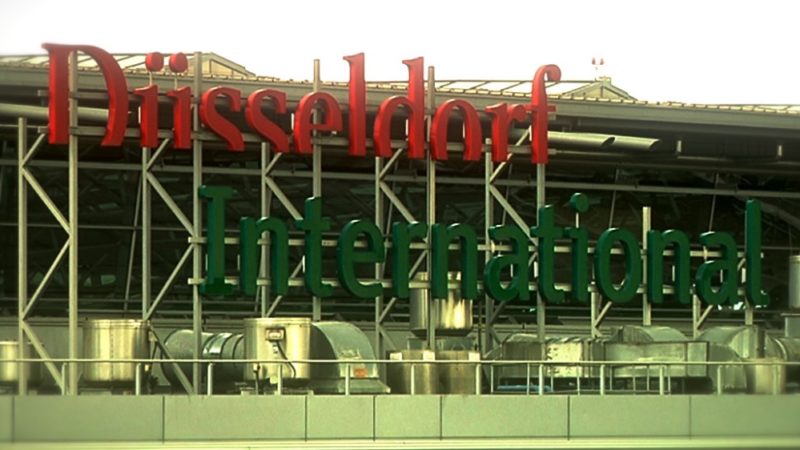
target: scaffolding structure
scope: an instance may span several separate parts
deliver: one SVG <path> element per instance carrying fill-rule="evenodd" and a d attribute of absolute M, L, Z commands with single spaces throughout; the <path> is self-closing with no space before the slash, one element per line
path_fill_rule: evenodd
<path fill-rule="evenodd" d="M 403 320 L 403 299 L 382 294 L 370 302 L 357 302 L 338 292 L 331 300 L 307 296 L 303 287 L 302 240 L 291 234 L 290 296 L 271 296 L 268 281 L 268 242 L 264 239 L 256 298 L 207 299 L 198 290 L 205 274 L 203 202 L 198 193 L 202 184 L 225 184 L 236 188 L 238 197 L 229 203 L 227 245 L 237 245 L 232 216 L 302 218 L 298 205 L 309 195 L 326 199 L 325 212 L 337 225 L 355 217 L 372 217 L 387 241 L 392 221 L 464 222 L 484 231 L 478 248 L 488 258 L 508 248 L 491 243 L 487 232 L 492 225 L 512 223 L 526 230 L 536 223 L 535 210 L 547 204 L 564 205 L 569 194 L 581 190 L 597 200 L 593 213 L 580 218 L 594 231 L 613 225 L 646 231 L 681 224 L 694 232 L 719 228 L 741 233 L 739 202 L 748 197 L 763 199 L 770 223 L 765 228 L 765 267 L 776 272 L 792 250 L 792 237 L 800 221 L 800 192 L 796 175 L 800 167 L 800 114 L 693 106 L 644 104 L 630 98 L 588 99 L 565 93 L 551 99 L 558 111 L 551 121 L 551 151 L 550 166 L 529 164 L 529 130 L 518 130 L 507 160 L 497 164 L 484 154 L 482 163 L 415 161 L 405 158 L 405 140 L 393 140 L 394 156 L 348 159 L 346 135 L 314 136 L 313 156 L 277 153 L 255 135 L 244 133 L 246 152 L 237 156 L 222 149 L 219 139 L 201 126 L 194 107 L 191 151 L 171 150 L 171 130 L 161 129 L 157 148 L 138 148 L 138 134 L 130 129 L 123 148 L 110 150 L 96 146 L 104 131 L 87 114 L 105 101 L 101 76 L 96 71 L 81 70 L 74 54 L 70 71 L 70 136 L 67 148 L 48 145 L 37 101 L 46 82 L 46 67 L 0 66 L 0 103 L 12 104 L 9 88 L 31 93 L 17 109 L 2 106 L 4 151 L 0 156 L 0 189 L 16 180 L 15 222 L 2 225 L 16 229 L 17 283 L 11 288 L 12 263 L 5 262 L 3 305 L 17 304 L 19 355 L 26 357 L 28 340 L 58 386 L 70 394 L 78 393 L 78 363 L 70 363 L 66 372 L 59 370 L 29 322 L 38 312 L 57 317 L 66 303 L 68 358 L 79 358 L 79 319 L 85 315 L 139 316 L 157 328 L 159 317 L 189 317 L 195 334 L 194 359 L 202 356 L 201 336 L 206 318 L 221 315 L 243 316 L 306 315 L 317 321 L 327 317 L 372 322 L 373 345 L 378 356 L 402 346 L 387 333 L 386 322 Z M 501 342 L 494 325 L 502 321 L 519 324 L 535 316 L 535 332 L 543 342 L 552 323 L 587 308 L 579 305 L 547 306 L 538 294 L 531 304 L 499 303 L 484 295 L 475 310 L 483 355 Z M 308 92 L 327 91 L 344 105 L 348 94 L 343 84 L 323 83 L 319 62 L 315 61 L 313 82 L 303 83 L 203 76 L 203 54 L 196 53 L 193 76 L 154 75 L 161 83 L 192 87 L 195 98 L 214 84 L 234 85 L 245 94 L 266 86 L 286 91 L 290 106 Z M 489 81 L 455 89 L 459 81 L 437 81 L 430 66 L 426 83 L 426 123 L 444 98 L 466 98 L 480 110 L 499 101 L 524 101 L 524 95 L 508 88 L 486 91 Z M 587 334 L 598 336 L 613 304 L 602 299 L 593 284 Z M 640 324 L 649 325 L 663 317 L 685 317 L 679 309 L 658 310 L 645 298 L 646 274 L 640 292 Z M 369 112 L 384 98 L 404 90 L 403 84 L 372 83 L 367 98 Z M 690 320 L 695 336 L 716 309 L 694 299 Z M 187 393 L 201 393 L 204 375 L 198 362 L 189 375 L 177 370 Z M 770 320 L 771 310 L 757 311 L 745 302 L 740 312 L 724 311 L 736 321 Z M 416 254 L 409 277 L 432 268 L 427 245 L 412 246 Z M 388 283 L 385 264 L 377 262 L 367 275 Z M 144 85 L 154 74 L 127 73 L 133 86 Z M 698 262 L 715 254 L 693 245 L 692 258 Z M 448 152 L 461 152 L 460 133 L 453 133 Z M 667 204 L 675 218 L 654 220 Z M 436 339 L 436 329 L 430 322 L 426 340 L 429 347 Z M 324 236 L 323 248 L 335 247 L 335 235 Z M 329 265 L 324 280 L 339 287 Z M 19 377 L 19 394 L 27 392 L 27 377 Z M 559 258 L 567 258 L 569 247 L 558 245 Z M 618 138 L 595 143 L 598 133 Z M 8 143 L 16 141 L 16 158 L 11 158 Z M 427 282 L 414 280 L 411 288 L 427 288 Z M 229 267 L 235 267 L 234 251 L 228 251 Z M 574 219 L 565 213 L 559 217 L 565 225 Z M 516 88 L 521 82 L 505 82 Z"/>

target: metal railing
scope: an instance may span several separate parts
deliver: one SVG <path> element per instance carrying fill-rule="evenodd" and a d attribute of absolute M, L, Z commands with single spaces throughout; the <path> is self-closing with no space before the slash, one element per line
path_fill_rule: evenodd
<path fill-rule="evenodd" d="M 134 395 L 142 395 L 145 367 L 154 367 L 158 364 L 206 364 L 206 395 L 214 395 L 215 368 L 222 364 L 250 365 L 258 370 L 256 380 L 260 379 L 260 370 L 265 367 L 277 367 L 277 377 L 275 385 L 275 395 L 284 394 L 284 366 L 299 364 L 332 364 L 345 366 L 344 395 L 351 396 L 353 367 L 373 364 L 385 367 L 396 364 L 410 366 L 410 395 L 417 395 L 416 379 L 418 367 L 434 365 L 474 365 L 475 395 L 484 395 L 482 382 L 484 370 L 488 371 L 488 394 L 503 394 L 495 390 L 497 368 L 525 367 L 525 396 L 534 393 L 541 396 L 546 394 L 546 380 L 550 378 L 550 393 L 556 393 L 553 386 L 555 380 L 574 380 L 577 388 L 577 394 L 594 391 L 581 390 L 582 381 L 597 381 L 599 395 L 605 395 L 613 389 L 615 371 L 622 369 L 636 369 L 645 371 L 645 376 L 617 376 L 621 378 L 632 380 L 636 392 L 636 379 L 645 378 L 648 393 L 651 385 L 651 371 L 655 368 L 657 372 L 658 395 L 671 394 L 672 378 L 669 369 L 683 367 L 683 373 L 688 374 L 690 367 L 706 367 L 706 379 L 711 377 L 711 368 L 715 369 L 714 392 L 721 396 L 725 391 L 723 382 L 726 368 L 771 367 L 773 394 L 780 393 L 781 371 L 791 368 L 800 368 L 800 361 L 763 360 L 757 361 L 585 361 L 495 360 L 393 360 L 383 359 L 345 360 L 297 359 L 264 360 L 256 359 L 168 359 L 146 358 L 114 359 L 58 358 L 47 359 L 18 358 L 0 361 L 0 373 L 7 376 L 9 366 L 17 365 L 15 374 L 30 373 L 30 367 L 24 368 L 20 365 L 42 364 L 48 362 L 60 365 L 61 378 L 66 380 L 69 364 L 134 364 Z M 576 369 L 577 375 L 570 376 L 555 375 L 554 369 Z M 61 385 L 61 395 L 67 395 L 66 382 Z M 534 378 L 532 370 L 535 366 L 537 372 Z M 694 374 L 692 378 L 704 378 Z M 0 379 L 8 385 L 8 379 Z"/>

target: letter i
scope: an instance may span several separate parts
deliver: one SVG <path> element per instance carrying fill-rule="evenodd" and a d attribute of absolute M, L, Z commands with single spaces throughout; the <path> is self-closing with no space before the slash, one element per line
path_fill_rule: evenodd
<path fill-rule="evenodd" d="M 177 76 L 175 79 L 175 89 L 168 92 L 167 95 L 173 102 L 173 146 L 177 149 L 191 149 L 191 144 L 192 118 L 191 111 L 191 103 L 192 93 L 190 87 L 177 88 Z M 169 56 L 169 66 L 171 71 L 176 74 L 186 72 L 188 68 L 188 61 L 186 56 L 182 53 L 176 53 Z"/>
<path fill-rule="evenodd" d="M 569 204 L 575 212 L 575 226 L 565 228 L 565 234 L 571 241 L 572 277 L 571 287 L 572 291 L 572 297 L 580 303 L 588 303 L 589 299 L 589 279 L 588 242 L 588 231 L 584 228 L 580 228 L 580 214 L 588 211 L 589 207 L 589 199 L 584 193 L 576 193 L 571 196 Z"/>

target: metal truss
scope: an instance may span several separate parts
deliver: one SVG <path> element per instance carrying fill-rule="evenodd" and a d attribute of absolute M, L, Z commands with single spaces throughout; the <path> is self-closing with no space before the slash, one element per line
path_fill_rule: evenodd
<path fill-rule="evenodd" d="M 139 185 L 127 261 L 125 283 L 125 309 L 132 296 L 136 240 L 139 232 L 141 255 L 141 319 L 153 323 L 163 305 L 171 300 L 175 287 L 184 283 L 181 277 L 191 263 L 191 276 L 185 283 L 191 286 L 192 328 L 195 334 L 193 359 L 202 359 L 203 306 L 205 301 L 199 290 L 204 270 L 203 206 L 198 191 L 206 175 L 229 175 L 258 180 L 259 201 L 257 209 L 262 216 L 269 216 L 276 205 L 285 209 L 293 220 L 303 218 L 295 203 L 297 193 L 287 192 L 283 179 L 311 180 L 310 195 L 324 196 L 323 180 L 362 183 L 370 188 L 374 220 L 388 244 L 390 225 L 395 215 L 409 222 L 421 221 L 422 212 L 408 203 L 412 194 L 403 195 L 401 186 L 424 186 L 424 221 L 432 225 L 448 206 L 437 197 L 437 186 L 471 186 L 483 192 L 484 240 L 478 245 L 486 260 L 511 247 L 492 243 L 487 232 L 492 225 L 510 222 L 526 230 L 530 228 L 531 215 L 520 210 L 547 205 L 547 190 L 590 190 L 611 192 L 609 224 L 614 222 L 618 192 L 666 194 L 711 195 L 711 204 L 708 230 L 712 230 L 718 196 L 754 196 L 799 200 L 797 192 L 732 189 L 718 186 L 718 175 L 712 188 L 662 186 L 619 183 L 619 169 L 613 182 L 590 183 L 546 178 L 545 165 L 536 166 L 534 178 L 512 177 L 511 170 L 524 153 L 524 135 L 511 149 L 508 160 L 497 164 L 485 153 L 482 176 L 439 173 L 429 154 L 424 163 L 424 176 L 404 173 L 398 167 L 406 152 L 404 141 L 393 142 L 394 154 L 389 160 L 375 156 L 371 173 L 347 170 L 323 171 L 323 152 L 347 146 L 343 137 L 314 137 L 310 171 L 285 166 L 288 155 L 272 152 L 270 146 L 251 135 L 244 137 L 251 147 L 258 146 L 258 167 L 221 167 L 203 163 L 204 145 L 209 135 L 200 127 L 195 107 L 193 122 L 192 166 L 174 164 L 163 161 L 171 140 L 166 132 L 157 148 L 142 148 L 140 163 L 78 161 L 79 137 L 88 141 L 104 131 L 96 127 L 78 127 L 76 114 L 70 114 L 71 131 L 67 162 L 35 159 L 47 136 L 41 131 L 30 146 L 28 121 L 21 117 L 17 123 L 17 160 L 0 160 L 0 165 L 15 166 L 18 173 L 17 183 L 18 306 L 18 336 L 21 357 L 28 357 L 26 344 L 29 340 L 57 385 L 66 393 L 78 394 L 78 364 L 68 364 L 68 370 L 57 367 L 28 322 L 61 264 L 68 260 L 68 286 L 69 359 L 78 358 L 78 287 L 80 283 L 78 252 L 78 170 L 133 172 L 139 174 Z M 29 286 L 28 198 L 29 189 L 38 197 L 67 236 L 37 286 Z M 187 239 L 177 245 L 181 254 L 161 284 L 153 287 L 153 230 L 168 229 Z M 278 314 L 288 297 L 271 295 L 269 281 L 269 239 L 259 239 L 262 249 L 257 294 L 250 305 L 253 315 L 268 317 Z M 393 341 L 385 325 L 402 299 L 383 295 L 376 297 L 371 313 L 374 324 L 373 346 L 381 359 L 386 351 L 402 347 Z M 486 296 L 478 307 L 480 347 L 484 355 L 501 342 L 494 328 L 507 306 Z M 31 171 L 31 167 L 64 168 L 68 174 L 68 211 L 65 215 Z M 187 212 L 162 181 L 169 174 L 192 175 L 191 213 Z M 428 282 L 414 279 L 419 270 L 431 270 L 430 234 L 424 244 L 411 245 L 418 254 L 409 272 L 412 288 L 428 288 Z M 601 324 L 612 309 L 592 285 L 590 335 L 601 336 Z M 194 363 L 191 376 L 175 369 L 187 393 L 201 394 L 204 374 L 199 363 Z M 536 312 L 536 333 L 543 342 L 547 336 L 546 307 L 533 282 L 530 290 L 537 291 Z M 714 309 L 694 298 L 692 323 L 695 336 Z M 177 223 L 153 225 L 154 192 Z M 428 124 L 436 105 L 436 84 L 433 67 L 429 67 L 426 106 Z M 73 55 L 70 83 L 70 111 L 77 111 L 77 71 Z M 526 205 L 515 204 L 511 190 L 533 188 L 536 196 Z M 642 325 L 653 324 L 653 309 L 643 288 L 639 289 L 643 298 Z M 302 286 L 303 259 L 290 270 L 290 287 Z M 326 316 L 321 298 L 312 298 L 310 315 L 315 322 Z M 201 92 L 201 54 L 195 54 L 194 94 Z M 436 317 L 429 317 L 426 345 L 434 349 Z M 651 226 L 649 206 L 642 209 L 642 243 Z M 373 276 L 388 285 L 385 263 L 374 266 Z M 315 60 L 313 92 L 322 88 L 319 62 Z M 21 396 L 27 392 L 27 378 L 21 375 L 18 386 Z M 753 308 L 745 307 L 744 323 L 753 323 Z M 151 337 L 167 358 L 165 349 L 154 330 Z M 714 253 L 693 250 L 692 257 L 709 257 Z M 540 270 L 534 257 L 530 262 L 535 276 Z M 291 247 L 302 247 L 301 239 L 290 239 Z M 570 252 L 567 246 L 556 246 L 559 254 Z M 322 245 L 332 247 L 336 243 L 327 238 Z M 238 238 L 226 238 L 226 244 L 238 243 Z M 461 144 L 452 144 L 450 151 L 458 151 Z M 643 285 L 648 281 L 644 272 Z"/>

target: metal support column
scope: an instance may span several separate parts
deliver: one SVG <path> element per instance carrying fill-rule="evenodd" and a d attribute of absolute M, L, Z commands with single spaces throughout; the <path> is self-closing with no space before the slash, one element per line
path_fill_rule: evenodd
<path fill-rule="evenodd" d="M 704 308 L 699 298 L 695 293 L 692 300 L 692 330 L 693 338 L 696 338 L 700 335 L 703 324 L 713 309 L 713 305 L 709 305 Z M 710 211 L 708 225 L 708 230 L 709 232 L 713 230 L 717 199 L 716 193 L 713 193 L 711 200 Z M 713 187 L 716 189 L 720 181 L 719 173 L 715 173 Z M 708 249 L 703 247 L 703 262 L 708 261 Z"/>
<path fill-rule="evenodd" d="M 27 186 L 23 173 L 24 160 L 28 150 L 27 137 L 27 118 L 18 118 L 18 136 L 17 140 L 18 152 L 18 169 L 17 176 L 18 204 L 17 208 L 18 218 L 17 226 L 18 258 L 18 338 L 18 354 L 20 358 L 28 358 L 24 324 L 28 295 L 28 286 L 27 217 Z M 18 374 L 18 395 L 27 395 L 27 364 L 20 364 Z"/>
<path fill-rule="evenodd" d="M 149 181 L 147 175 L 150 162 L 151 149 L 143 146 L 141 155 L 142 165 L 141 188 L 141 260 L 141 281 L 142 319 L 146 321 L 151 302 L 151 250 L 152 228 L 152 220 L 151 216 L 152 200 Z"/>
<path fill-rule="evenodd" d="M 380 185 L 381 181 L 381 172 L 383 171 L 384 163 L 382 157 L 376 156 L 374 159 L 374 170 L 375 174 L 374 185 L 374 220 L 376 225 L 381 232 L 382 238 L 385 243 L 387 240 L 387 228 L 384 222 L 384 200 Z M 373 346 L 376 354 L 379 359 L 385 358 L 382 334 L 382 319 L 384 304 L 383 292 L 375 298 L 374 313 L 374 339 Z M 374 276 L 377 281 L 383 279 L 385 263 L 376 263 L 374 267 Z M 382 373 L 384 368 L 381 366 L 378 370 Z"/>
<path fill-rule="evenodd" d="M 18 124 L 18 223 L 18 308 L 20 312 L 18 319 L 18 339 L 21 346 L 20 355 L 26 355 L 28 340 L 63 394 L 68 392 L 64 375 L 65 371 L 57 367 L 34 330 L 27 322 L 50 281 L 67 254 L 71 244 L 69 236 L 70 226 L 67 219 L 53 201 L 36 178 L 27 168 L 31 160 L 45 141 L 46 135 L 40 133 L 34 144 L 28 149 L 27 142 L 27 120 L 20 118 Z M 28 296 L 29 289 L 28 280 L 28 247 L 27 232 L 29 227 L 27 213 L 27 190 L 29 186 L 48 210 L 61 228 L 67 235 L 66 241 L 57 254 L 32 294 Z M 25 377 L 20 377 L 21 385 L 17 384 L 22 396 L 27 389 Z"/>
<path fill-rule="evenodd" d="M 270 145 L 266 142 L 262 142 L 260 151 L 261 153 L 261 167 L 260 198 L 260 213 L 261 217 L 266 217 L 270 216 L 272 197 L 272 192 L 263 180 L 267 175 L 266 170 L 270 162 Z M 260 285 L 258 291 L 261 317 L 266 317 L 270 301 L 270 287 L 266 285 Z M 268 255 L 271 243 L 261 247 L 261 257 L 260 272 L 259 277 L 266 278 L 270 268 L 270 261 Z"/>
<path fill-rule="evenodd" d="M 79 267 L 78 218 L 78 155 L 79 149 L 78 138 L 74 133 L 70 132 L 68 144 L 68 205 L 69 244 L 68 267 L 68 354 L 70 359 L 78 359 L 78 306 Z M 69 120 L 71 129 L 78 126 L 78 107 L 76 95 L 77 89 L 77 55 L 74 51 L 70 56 L 69 73 L 69 88 L 70 94 L 69 103 L 70 109 Z M 67 390 L 68 395 L 78 395 L 78 364 L 74 362 L 69 364 Z"/>
<path fill-rule="evenodd" d="M 428 349 L 435 351 L 435 337 L 436 333 L 435 326 L 437 320 L 438 320 L 436 308 L 434 306 L 435 300 L 431 294 L 430 284 L 432 280 L 433 270 L 432 245 L 432 238 L 431 227 L 436 221 L 436 163 L 432 157 L 430 147 L 426 152 L 426 219 L 428 226 L 426 268 L 428 275 L 428 293 L 427 337 L 426 341 Z M 430 142 L 430 134 L 433 114 L 435 110 L 435 70 L 433 66 L 428 66 L 428 73 L 427 108 L 429 112 L 427 116 L 427 128 L 428 142 Z"/>
<path fill-rule="evenodd" d="M 487 247 L 485 253 L 485 261 L 489 261 L 493 255 L 493 250 L 489 233 L 489 228 L 494 225 L 494 202 L 490 188 L 492 181 L 492 177 L 494 170 L 494 164 L 490 150 L 486 147 L 484 155 L 484 238 Z M 483 358 L 494 347 L 493 332 L 493 323 L 489 320 L 494 317 L 494 299 L 486 293 L 484 293 L 485 327 L 484 335 L 481 339 L 481 346 L 480 350 Z"/>
<path fill-rule="evenodd" d="M 193 299 L 193 317 L 192 326 L 194 338 L 193 347 L 193 358 L 197 360 L 202 358 L 202 321 L 203 317 L 202 302 L 199 287 L 199 281 L 202 277 L 203 261 L 203 250 L 201 242 L 202 236 L 202 214 L 201 201 L 199 195 L 199 189 L 202 184 L 203 146 L 202 142 L 197 134 L 199 130 L 199 95 L 201 88 L 202 66 L 202 54 L 197 51 L 194 55 L 194 62 L 193 129 L 194 133 L 193 140 L 192 192 L 193 204 L 192 237 L 193 271 L 193 283 L 192 287 Z M 194 394 L 202 393 L 202 367 L 199 362 L 193 363 L 192 385 Z"/>
<path fill-rule="evenodd" d="M 322 150 L 321 146 L 317 144 L 316 139 L 313 146 L 312 163 L 312 195 L 315 197 L 321 197 L 322 193 Z M 320 60 L 315 58 L 313 69 L 313 91 L 316 92 L 320 90 L 321 84 Z M 320 321 L 322 313 L 321 297 L 314 296 L 312 299 L 312 321 Z M 314 123 L 319 123 L 321 119 L 319 110 L 315 108 L 313 115 L 313 119 Z M 314 131 L 314 137 L 318 133 Z"/>
<path fill-rule="evenodd" d="M 537 321 L 537 335 L 538 339 L 541 344 L 540 348 L 542 352 L 541 359 L 544 360 L 546 356 L 545 341 L 546 343 L 546 314 L 544 301 L 539 290 L 537 289 L 536 299 L 537 301 L 536 313 Z M 545 164 L 536 164 L 536 211 L 545 206 L 546 199 L 545 194 Z M 537 277 L 541 275 L 541 268 L 538 257 L 536 262 L 537 272 Z M 537 215 L 537 225 L 538 223 L 538 213 Z"/>
<path fill-rule="evenodd" d="M 649 300 L 647 293 L 648 279 L 647 264 L 642 264 L 642 281 L 645 289 L 642 295 L 642 325 L 649 326 L 652 324 L 652 305 Z M 641 256 L 643 261 L 646 261 L 647 247 L 648 249 L 647 239 L 647 235 L 652 226 L 651 219 L 651 207 L 642 207 L 642 247 L 643 251 Z"/>

